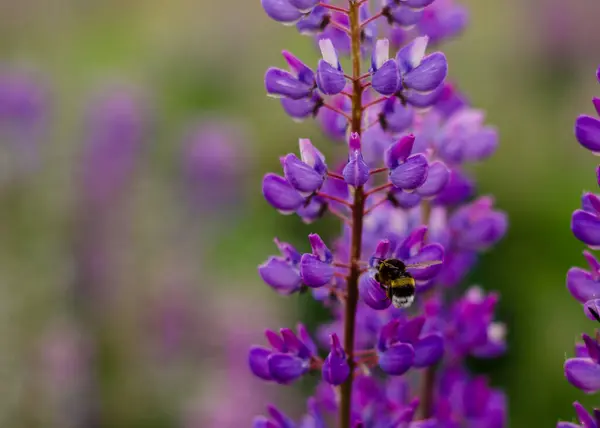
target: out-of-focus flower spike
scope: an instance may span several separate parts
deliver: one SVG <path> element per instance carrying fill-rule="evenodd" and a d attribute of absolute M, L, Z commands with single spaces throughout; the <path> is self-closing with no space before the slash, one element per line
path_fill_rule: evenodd
<path fill-rule="evenodd" d="M 343 91 L 344 87 L 346 86 L 346 82 L 342 68 L 339 62 L 337 54 L 332 42 L 330 39 L 321 39 L 319 44 L 323 58 L 319 61 L 317 71 L 316 81 L 320 91 L 327 95 L 336 95 Z"/>

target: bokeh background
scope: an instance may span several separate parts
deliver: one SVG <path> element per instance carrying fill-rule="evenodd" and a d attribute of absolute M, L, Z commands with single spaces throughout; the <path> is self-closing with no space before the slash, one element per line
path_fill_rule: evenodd
<path fill-rule="evenodd" d="M 315 123 L 293 124 L 275 101 L 265 98 L 262 80 L 266 67 L 281 64 L 280 51 L 285 47 L 307 60 L 318 57 L 312 40 L 266 18 L 258 1 L 158 0 L 26 0 L 0 2 L 0 426 L 17 428 L 148 427 L 223 428 L 249 426 L 251 417 L 272 400 L 296 416 L 301 410 L 300 390 L 266 385 L 248 375 L 245 365 L 246 348 L 261 341 L 262 329 L 294 324 L 299 316 L 312 327 L 324 314 L 302 298 L 281 299 L 259 281 L 255 267 L 274 251 L 274 235 L 305 248 L 305 234 L 315 231 L 331 237 L 339 230 L 331 219 L 307 227 L 296 217 L 281 217 L 262 200 L 259 182 L 266 171 L 278 169 L 278 156 L 296 149 L 297 137 L 309 137 L 331 154 L 345 149 L 328 144 Z M 494 195 L 498 206 L 510 215 L 510 233 L 494 251 L 487 254 L 468 282 L 501 291 L 500 316 L 509 324 L 509 355 L 473 369 L 492 373 L 493 383 L 506 389 L 510 398 L 510 421 L 512 427 L 553 426 L 559 418 L 572 419 L 572 400 L 594 405 L 594 397 L 584 397 L 564 380 L 561 368 L 579 333 L 593 329 L 565 288 L 565 273 L 571 265 L 582 265 L 582 246 L 569 232 L 570 215 L 584 189 L 593 189 L 595 160 L 576 144 L 571 132 L 576 114 L 591 111 L 591 95 L 599 93 L 593 74 L 600 60 L 599 3 L 592 0 L 565 3 L 557 0 L 461 0 L 471 9 L 471 23 L 464 35 L 445 46 L 452 79 L 501 131 L 501 145 L 496 155 L 476 169 L 481 193 Z"/>

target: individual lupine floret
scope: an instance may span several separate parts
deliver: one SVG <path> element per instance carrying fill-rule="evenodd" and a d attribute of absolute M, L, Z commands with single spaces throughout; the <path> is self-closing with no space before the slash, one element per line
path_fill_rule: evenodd
<path fill-rule="evenodd" d="M 556 428 L 600 428 L 600 409 L 594 409 L 592 414 L 588 413 L 582 405 L 578 402 L 574 402 L 573 405 L 575 409 L 579 423 L 565 422 L 561 421 L 557 423 Z"/>
<path fill-rule="evenodd" d="M 318 234 L 310 234 L 309 239 L 312 250 L 311 254 L 304 254 L 301 259 L 300 268 L 300 273 L 305 284 L 310 287 L 320 287 L 330 282 L 334 274 L 335 270 L 333 264 L 333 255 L 322 239 Z"/>
<path fill-rule="evenodd" d="M 299 267 L 301 256 L 293 246 L 287 243 L 275 239 L 275 243 L 281 252 L 281 256 L 272 256 L 264 263 L 259 266 L 258 270 L 261 277 L 267 284 L 281 294 L 290 294 L 300 290 L 302 286 L 302 280 Z"/>
<path fill-rule="evenodd" d="M 600 154 L 600 119 L 587 115 L 580 115 L 575 122 L 575 136 L 581 145 L 596 155 Z M 594 97 L 593 102 L 595 108 L 598 115 L 600 115 L 600 98 Z M 597 75 L 598 82 L 600 82 L 600 68 L 598 68 Z"/>
<path fill-rule="evenodd" d="M 349 368 L 347 357 L 341 345 L 337 334 L 331 334 L 331 345 L 330 352 L 325 360 L 323 364 L 322 371 L 323 380 L 333 385 L 339 385 L 343 383 L 350 374 L 350 366 Z"/>
<path fill-rule="evenodd" d="M 427 178 L 429 168 L 426 156 L 420 153 L 411 155 L 412 150 L 415 139 L 412 134 L 402 138 L 388 149 L 385 155 L 385 165 L 390 169 L 389 177 L 392 184 L 396 187 L 403 190 L 415 190 L 424 184 Z"/>
<path fill-rule="evenodd" d="M 430 92 L 441 86 L 446 77 L 448 68 L 446 58 L 444 54 L 440 52 L 435 52 L 429 55 L 425 55 L 429 38 L 424 36 L 416 38 L 413 42 L 400 49 L 396 57 L 398 68 L 402 78 L 402 84 L 407 88 L 420 92 Z"/>
<path fill-rule="evenodd" d="M 343 170 L 342 174 L 347 184 L 354 187 L 358 187 L 363 185 L 369 180 L 369 167 L 363 157 L 361 150 L 361 141 L 358 133 L 352 133 L 349 140 L 349 156 L 348 161 Z"/>
<path fill-rule="evenodd" d="M 600 197 L 594 194 L 589 193 L 585 193 L 582 198 L 582 208 L 575 211 L 572 216 L 571 223 L 571 229 L 576 238 L 583 242 L 591 248 L 596 249 L 600 248 Z"/>
<path fill-rule="evenodd" d="M 283 51 L 282 54 L 288 64 L 290 72 L 288 71 L 274 67 L 269 68 L 265 75 L 265 88 L 269 96 L 278 98 L 282 97 L 294 100 L 311 99 L 313 95 L 313 92 L 316 87 L 315 74 L 309 67 L 288 51 Z"/>
<path fill-rule="evenodd" d="M 421 18 L 417 25 L 417 29 L 420 34 L 428 36 L 431 43 L 437 45 L 443 41 L 456 36 L 462 32 L 468 23 L 469 17 L 467 9 L 453 0 L 436 0 L 431 6 L 424 10 Z"/>
<path fill-rule="evenodd" d="M 343 90 L 346 85 L 346 80 L 333 43 L 328 39 L 321 39 L 319 43 L 323 59 L 319 60 L 316 76 L 317 85 L 320 91 L 327 95 L 336 95 L 343 91 Z"/>
<path fill-rule="evenodd" d="M 449 219 L 448 225 L 454 237 L 453 242 L 458 248 L 465 250 L 483 251 L 489 248 L 499 241 L 505 235 L 507 228 L 507 218 L 504 212 L 494 210 L 493 207 L 494 202 L 492 197 L 482 197 L 470 204 L 462 207 L 455 212 Z"/>
<path fill-rule="evenodd" d="M 269 17 L 285 25 L 293 25 L 309 13 L 312 9 L 316 7 L 319 2 L 318 0 L 260 0 L 263 8 Z"/>
<path fill-rule="evenodd" d="M 495 128 L 483 125 L 485 115 L 483 111 L 469 108 L 462 108 L 451 115 L 442 127 L 434 142 L 434 147 L 437 153 L 444 160 L 453 164 L 459 164 L 465 162 L 477 162 L 486 159 L 494 153 L 498 145 L 498 135 Z"/>
<path fill-rule="evenodd" d="M 400 77 L 397 62 L 393 59 L 389 59 L 389 41 L 386 39 L 381 39 L 376 42 L 371 61 L 372 85 L 373 89 L 383 95 L 391 95 L 397 92 L 400 84 Z"/>
<path fill-rule="evenodd" d="M 589 266 L 589 270 L 585 270 L 577 267 L 572 267 L 567 273 L 567 287 L 572 296 L 581 303 L 584 304 L 590 300 L 597 298 L 600 298 L 600 264 L 593 254 L 585 250 L 583 254 Z"/>
<path fill-rule="evenodd" d="M 255 375 L 262 379 L 276 382 L 282 384 L 289 384 L 308 372 L 311 367 L 311 362 L 316 353 L 316 347 L 306 332 L 304 326 L 298 325 L 298 331 L 301 339 L 291 330 L 286 328 L 280 329 L 280 335 L 270 330 L 265 330 L 265 335 L 272 349 L 257 346 L 253 346 L 250 350 L 248 360 L 250 368 Z"/>
<path fill-rule="evenodd" d="M 567 359 L 564 365 L 564 372 L 567 379 L 572 385 L 587 393 L 594 393 L 600 391 L 600 345 L 598 342 L 599 337 L 593 338 L 584 333 L 582 337 L 585 345 L 585 349 L 580 349 L 579 355 L 575 358 Z"/>
<path fill-rule="evenodd" d="M 320 151 L 313 146 L 309 139 L 300 139 L 299 143 L 300 149 L 300 159 L 294 154 L 289 154 L 284 157 L 282 161 L 285 179 L 303 196 L 306 197 L 320 189 L 324 182 L 327 172 L 327 166 L 325 163 L 325 158 Z"/>

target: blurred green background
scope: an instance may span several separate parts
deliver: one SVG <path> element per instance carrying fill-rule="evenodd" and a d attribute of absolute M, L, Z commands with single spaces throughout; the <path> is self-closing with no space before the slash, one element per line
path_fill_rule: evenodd
<path fill-rule="evenodd" d="M 167 3 L 155 0 L 27 0 L 0 3 L 0 64 L 34 71 L 48 90 L 48 126 L 39 145 L 40 167 L 24 178 L 5 181 L 0 189 L 0 427 L 225 427 L 249 426 L 252 413 L 261 410 L 262 402 L 290 400 L 284 407 L 297 416 L 293 390 L 281 397 L 279 389 L 231 372 L 231 365 L 240 362 L 243 374 L 244 344 L 259 342 L 262 329 L 294 324 L 299 312 L 309 322 L 316 317 L 301 300 L 278 298 L 257 279 L 256 266 L 275 250 L 271 237 L 277 236 L 304 249 L 306 233 L 317 231 L 331 237 L 339 230 L 331 220 L 306 227 L 297 217 L 280 217 L 260 196 L 260 180 L 265 172 L 278 169 L 279 155 L 295 150 L 298 137 L 309 137 L 328 153 L 343 149 L 328 145 L 315 122 L 291 123 L 276 102 L 265 97 L 262 79 L 268 65 L 282 65 L 280 50 L 289 49 L 307 61 L 318 58 L 312 41 L 266 18 L 258 1 L 173 0 Z M 600 94 L 593 75 L 600 60 L 600 34 L 596 28 L 600 4 L 593 2 L 463 0 L 471 8 L 471 24 L 463 36 L 443 47 L 450 63 L 450 75 L 475 106 L 487 110 L 487 122 L 500 128 L 501 145 L 494 158 L 476 167 L 480 193 L 495 195 L 497 206 L 510 214 L 510 232 L 498 247 L 485 256 L 469 282 L 501 291 L 500 318 L 508 323 L 509 352 L 506 357 L 474 368 L 492 374 L 494 385 L 505 388 L 509 396 L 511 427 L 553 426 L 559 418 L 572 420 L 574 399 L 590 405 L 598 402 L 567 385 L 561 368 L 580 332 L 594 328 L 565 289 L 565 273 L 571 265 L 583 265 L 582 246 L 569 232 L 570 216 L 584 189 L 594 190 L 596 160 L 577 145 L 571 132 L 577 114 L 591 111 L 591 96 Z M 94 94 L 113 82 L 128 84 L 140 92 L 151 123 L 134 181 L 118 208 L 128 226 L 111 226 L 117 258 L 110 301 L 91 316 L 71 308 L 68 289 L 72 277 L 78 164 L 85 135 L 84 114 Z M 225 205 L 208 197 L 202 207 L 189 210 L 180 191 L 183 132 L 191 124 L 214 117 L 232 121 L 243 130 L 231 143 L 237 155 L 225 166 L 237 174 L 237 197 Z M 160 329 L 147 319 L 174 295 L 176 314 L 190 314 L 181 324 L 188 334 L 180 355 L 165 357 L 155 353 Z M 89 323 L 95 354 L 93 376 L 80 385 L 85 367 L 79 331 L 72 325 L 79 319 Z M 234 391 L 241 388 L 256 404 L 241 410 Z M 92 402 L 100 403 L 88 425 L 78 413 Z M 219 412 L 240 417 L 236 422 L 214 416 Z"/>

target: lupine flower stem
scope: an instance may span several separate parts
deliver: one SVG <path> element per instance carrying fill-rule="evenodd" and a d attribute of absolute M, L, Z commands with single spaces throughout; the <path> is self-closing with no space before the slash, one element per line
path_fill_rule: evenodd
<path fill-rule="evenodd" d="M 329 25 L 349 35 L 350 35 L 350 29 L 347 27 L 341 24 L 334 21 L 330 21 Z"/>
<path fill-rule="evenodd" d="M 364 105 L 363 108 L 364 110 L 372 106 L 376 105 L 380 103 L 388 100 L 388 97 L 380 97 Z"/>
<path fill-rule="evenodd" d="M 349 12 L 349 10 L 348 9 L 333 5 L 326 3 L 321 2 L 320 4 L 319 2 L 319 6 L 323 7 L 323 8 L 335 11 L 342 13 L 348 14 Z"/>
<path fill-rule="evenodd" d="M 382 167 L 382 168 L 371 169 L 369 172 L 370 175 L 372 175 L 383 172 L 387 172 L 390 170 L 386 167 Z"/>
<path fill-rule="evenodd" d="M 420 406 L 420 413 L 421 419 L 427 419 L 431 417 L 433 413 L 434 398 L 434 394 L 436 371 L 436 365 L 433 365 L 425 369 L 422 380 Z"/>
<path fill-rule="evenodd" d="M 367 19 L 360 24 L 361 28 L 363 28 L 367 26 L 370 23 L 378 19 L 384 15 L 382 14 L 384 13 L 380 12 L 376 14 Z"/>
<path fill-rule="evenodd" d="M 339 174 L 332 172 L 328 171 L 327 174 L 329 177 L 333 178 L 344 181 L 344 177 L 340 174 Z"/>
<path fill-rule="evenodd" d="M 392 188 L 394 186 L 390 183 L 386 183 L 372 189 L 365 193 L 365 197 L 371 196 L 372 195 L 378 192 Z"/>
<path fill-rule="evenodd" d="M 349 13 L 353 86 L 351 133 L 361 134 L 363 106 L 362 101 L 363 86 L 360 81 L 361 73 L 361 32 L 359 10 L 359 2 L 351 0 L 349 6 Z M 344 329 L 344 348 L 350 368 L 350 373 L 354 372 L 355 367 L 354 356 L 355 319 L 359 295 L 358 282 L 361 270 L 357 263 L 351 262 L 352 266 L 347 281 L 347 297 L 345 306 Z M 352 216 L 351 261 L 361 260 L 362 235 L 365 198 L 363 186 L 359 186 L 355 189 Z M 350 428 L 351 420 L 351 400 L 353 376 L 349 376 L 341 386 L 341 397 L 339 409 L 339 428 Z"/>
<path fill-rule="evenodd" d="M 326 103 L 323 103 L 323 107 L 333 111 L 341 115 L 347 119 L 348 121 L 352 121 L 352 119 L 350 116 L 340 109 L 336 107 Z"/>

